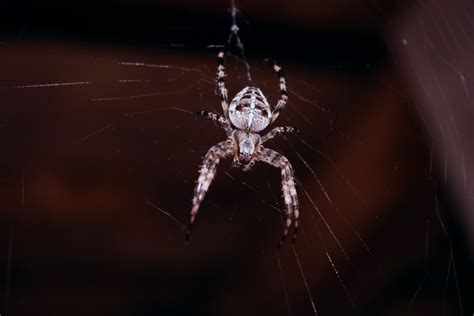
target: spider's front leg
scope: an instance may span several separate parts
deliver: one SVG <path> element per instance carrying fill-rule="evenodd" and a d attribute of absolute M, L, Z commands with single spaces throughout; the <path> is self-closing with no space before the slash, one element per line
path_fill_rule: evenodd
<path fill-rule="evenodd" d="M 286 213 L 287 217 L 283 234 L 277 248 L 281 246 L 287 235 L 293 219 L 294 219 L 294 231 L 293 242 L 296 240 L 297 236 L 299 212 L 299 207 L 297 195 L 293 169 L 290 163 L 286 157 L 275 151 L 267 148 L 262 148 L 256 159 L 281 169 L 282 181 L 282 189 L 284 200 L 286 207 Z"/>
<path fill-rule="evenodd" d="M 186 236 L 186 241 L 189 240 L 190 231 L 194 222 L 200 206 L 215 176 L 218 163 L 222 159 L 235 155 L 237 147 L 234 140 L 229 138 L 228 140 L 221 142 L 210 148 L 204 157 L 199 173 L 199 177 L 195 188 L 192 202 L 192 206 L 190 222 L 187 229 Z"/>
<path fill-rule="evenodd" d="M 263 136 L 261 138 L 261 142 L 262 144 L 278 135 L 285 133 L 293 133 L 298 134 L 301 132 L 297 128 L 289 126 L 284 126 L 286 127 L 276 127 Z"/>

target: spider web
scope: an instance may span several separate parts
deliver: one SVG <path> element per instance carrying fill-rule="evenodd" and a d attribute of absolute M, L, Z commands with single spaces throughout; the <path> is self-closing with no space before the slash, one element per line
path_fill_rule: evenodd
<path fill-rule="evenodd" d="M 419 65 L 402 50 L 417 39 L 412 29 L 394 35 L 388 44 L 395 52 L 391 63 L 383 52 L 364 57 L 365 51 L 329 57 L 339 46 L 333 43 L 343 35 L 303 33 L 304 41 L 287 38 L 292 51 L 257 39 L 259 33 L 277 41 L 280 37 L 264 20 L 247 20 L 245 9 L 232 1 L 226 15 L 223 8 L 219 18 L 179 16 L 177 20 L 166 20 L 152 39 L 149 32 L 134 42 L 141 30 L 131 24 L 121 29 L 129 40 L 106 42 L 111 33 L 91 41 L 78 40 L 71 29 L 63 39 L 49 29 L 38 31 L 33 27 L 13 25 L 12 32 L 0 40 L 2 68 L 0 138 L 5 152 L 1 160 L 2 220 L 1 264 L 3 269 L 1 315 L 28 314 L 24 303 L 37 310 L 71 313 L 68 302 L 81 302 L 85 309 L 95 306 L 112 315 L 124 310 L 138 315 L 193 313 L 219 315 L 233 313 L 293 315 L 372 314 L 405 313 L 438 315 L 473 313 L 468 299 L 472 277 L 464 236 L 457 231 L 461 226 L 454 200 L 470 200 L 472 193 L 467 164 L 469 148 L 462 119 L 452 112 L 445 115 L 452 118 L 448 127 L 400 82 L 394 64 Z M 260 87 L 274 106 L 278 96 L 278 79 L 263 58 L 276 59 L 286 72 L 290 102 L 275 124 L 297 126 L 303 133 L 298 137 L 286 135 L 267 145 L 288 157 L 296 171 L 301 209 L 301 233 L 296 244 L 287 243 L 278 251 L 274 247 L 282 232 L 283 213 L 279 171 L 258 163 L 249 174 L 230 167 L 228 160 L 220 163 L 217 176 L 202 205 L 189 245 L 185 246 L 183 229 L 188 220 L 192 194 L 201 158 L 210 146 L 224 139 L 225 133 L 211 122 L 193 116 L 199 110 L 221 111 L 215 83 L 215 55 L 222 48 L 230 54 L 226 61 L 226 82 L 230 97 L 249 84 Z M 444 24 L 433 31 L 447 50 L 436 54 L 436 63 L 426 65 L 429 80 L 422 89 L 437 92 L 445 108 L 449 97 L 437 72 L 442 63 L 457 77 L 457 85 L 465 98 L 470 98 L 468 70 L 453 62 L 448 37 L 457 45 L 473 26 Z M 447 136 L 453 134 L 460 143 L 460 161 L 446 148 Z M 434 5 L 417 2 L 415 7 L 432 7 L 442 20 L 450 15 Z M 453 184 L 461 198 L 449 191 L 459 172 L 464 188 Z M 429 34 L 423 33 L 424 46 L 430 51 L 435 44 Z M 372 4 L 375 17 L 385 15 L 386 9 Z M 314 55 L 310 47 L 315 36 L 321 54 Z M 196 31 L 195 23 L 208 18 L 212 20 Z M 59 303 L 49 307 L 44 300 L 54 296 Z M 422 31 L 431 20 L 419 20 Z M 435 304 L 435 310 L 428 314 L 426 305 Z M 399 21 L 388 19 L 393 30 Z M 422 72 L 415 78 L 423 87 Z"/>

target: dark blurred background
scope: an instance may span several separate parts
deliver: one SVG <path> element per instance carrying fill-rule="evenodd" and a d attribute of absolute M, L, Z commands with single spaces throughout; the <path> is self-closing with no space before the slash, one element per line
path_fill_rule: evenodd
<path fill-rule="evenodd" d="M 286 71 L 290 102 L 276 124 L 298 126 L 303 134 L 276 139 L 267 145 L 285 154 L 293 164 L 299 181 L 302 230 L 294 249 L 289 242 L 277 251 L 275 245 L 282 232 L 280 172 L 260 163 L 248 174 L 232 168 L 229 161 L 220 164 L 218 175 L 203 203 L 189 244 L 185 246 L 182 225 L 188 222 L 194 184 L 202 155 L 225 135 L 211 122 L 195 117 L 191 112 L 201 110 L 222 111 L 215 91 L 216 53 L 229 37 L 231 22 L 230 1 L 107 1 L 106 2 L 7 1 L 0 4 L 0 262 L 0 315 L 261 315 L 350 315 L 473 315 L 473 254 L 472 171 L 471 104 L 474 38 L 473 5 L 466 1 L 305 1 L 237 1 L 239 31 L 247 59 L 231 44 L 227 61 L 227 85 L 231 98 L 248 83 L 244 61 L 248 61 L 253 79 L 274 105 L 278 95 L 277 77 L 262 59 L 275 58 Z"/>

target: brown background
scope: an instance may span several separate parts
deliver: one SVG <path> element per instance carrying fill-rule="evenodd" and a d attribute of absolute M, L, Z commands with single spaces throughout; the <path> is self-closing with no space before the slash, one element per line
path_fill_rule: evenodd
<path fill-rule="evenodd" d="M 262 60 L 267 56 L 278 60 L 287 73 L 290 103 L 276 123 L 300 127 L 302 137 L 279 138 L 269 145 L 288 156 L 298 175 L 302 231 L 294 249 L 288 242 L 278 252 L 274 249 L 282 228 L 278 208 L 282 207 L 279 172 L 261 164 L 245 174 L 224 162 L 200 212 L 188 246 L 180 224 L 188 221 L 193 188 L 201 158 L 208 148 L 225 136 L 214 124 L 184 111 L 220 110 L 214 82 L 216 49 L 206 46 L 224 43 L 230 26 L 227 3 L 153 1 L 92 4 L 88 2 L 61 4 L 52 2 L 3 4 L 0 46 L 0 141 L 2 152 L 0 159 L 0 312 L 4 315 L 182 315 L 259 315 L 314 315 L 304 279 L 320 315 L 472 315 L 472 267 L 462 209 L 466 209 L 452 193 L 452 177 L 446 177 L 439 139 L 429 133 L 422 120 L 415 85 L 409 85 L 409 58 L 396 52 L 397 28 L 414 9 L 410 4 L 387 1 L 354 1 L 312 2 L 304 1 L 239 2 L 241 34 L 255 81 L 274 105 L 278 93 L 276 76 Z M 232 96 L 247 84 L 244 65 L 237 56 L 227 59 L 228 87 Z M 343 253 L 311 202 L 315 203 L 342 245 Z M 120 65 L 121 60 L 173 67 L 136 67 Z M 331 200 L 327 199 L 306 163 L 314 171 Z M 40 87 L 36 84 L 83 82 L 79 84 Z M 179 223 L 149 205 L 170 213 Z M 337 270 L 341 283 L 326 254 L 326 250 Z"/>

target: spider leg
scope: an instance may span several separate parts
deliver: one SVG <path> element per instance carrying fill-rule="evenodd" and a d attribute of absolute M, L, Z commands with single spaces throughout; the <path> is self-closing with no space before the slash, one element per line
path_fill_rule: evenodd
<path fill-rule="evenodd" d="M 284 231 L 277 248 L 281 246 L 287 235 L 293 219 L 294 219 L 294 233 L 292 242 L 295 242 L 297 236 L 299 212 L 299 207 L 293 169 L 287 158 L 281 154 L 271 149 L 261 147 L 260 152 L 256 159 L 281 169 L 282 181 L 282 191 L 284 200 L 286 207 L 286 219 Z"/>
<path fill-rule="evenodd" d="M 235 155 L 236 149 L 235 140 L 229 139 L 228 140 L 221 142 L 210 148 L 204 157 L 199 173 L 199 177 L 194 192 L 190 221 L 186 233 L 186 241 L 189 240 L 190 231 L 194 222 L 200 206 L 215 176 L 218 163 L 222 159 Z"/>
<path fill-rule="evenodd" d="M 267 62 L 271 63 L 275 71 L 278 75 L 279 79 L 280 94 L 280 98 L 277 103 L 273 111 L 270 123 L 271 124 L 275 121 L 281 112 L 285 107 L 288 99 L 288 95 L 286 87 L 286 82 L 282 68 L 274 61 L 270 59 L 266 59 Z"/>
<path fill-rule="evenodd" d="M 286 127 L 276 127 L 263 136 L 261 138 L 261 142 L 262 144 L 267 141 L 271 139 L 280 134 L 287 133 L 294 133 L 299 134 L 299 130 L 297 128 L 289 126 L 284 126 Z"/>
<path fill-rule="evenodd" d="M 221 103 L 223 109 L 223 113 L 226 118 L 228 118 L 228 95 L 227 90 L 225 86 L 225 81 L 224 79 L 226 75 L 225 74 L 224 60 L 225 54 L 222 50 L 218 53 L 217 60 L 218 69 L 217 73 L 218 79 L 217 78 L 218 87 L 218 91 Z"/>
<path fill-rule="evenodd" d="M 212 112 L 204 111 L 198 111 L 200 112 L 195 112 L 195 114 L 205 117 L 214 121 L 218 122 L 221 126 L 226 132 L 226 133 L 228 137 L 232 133 L 232 129 L 230 125 L 228 120 L 224 117 L 218 114 Z"/>

